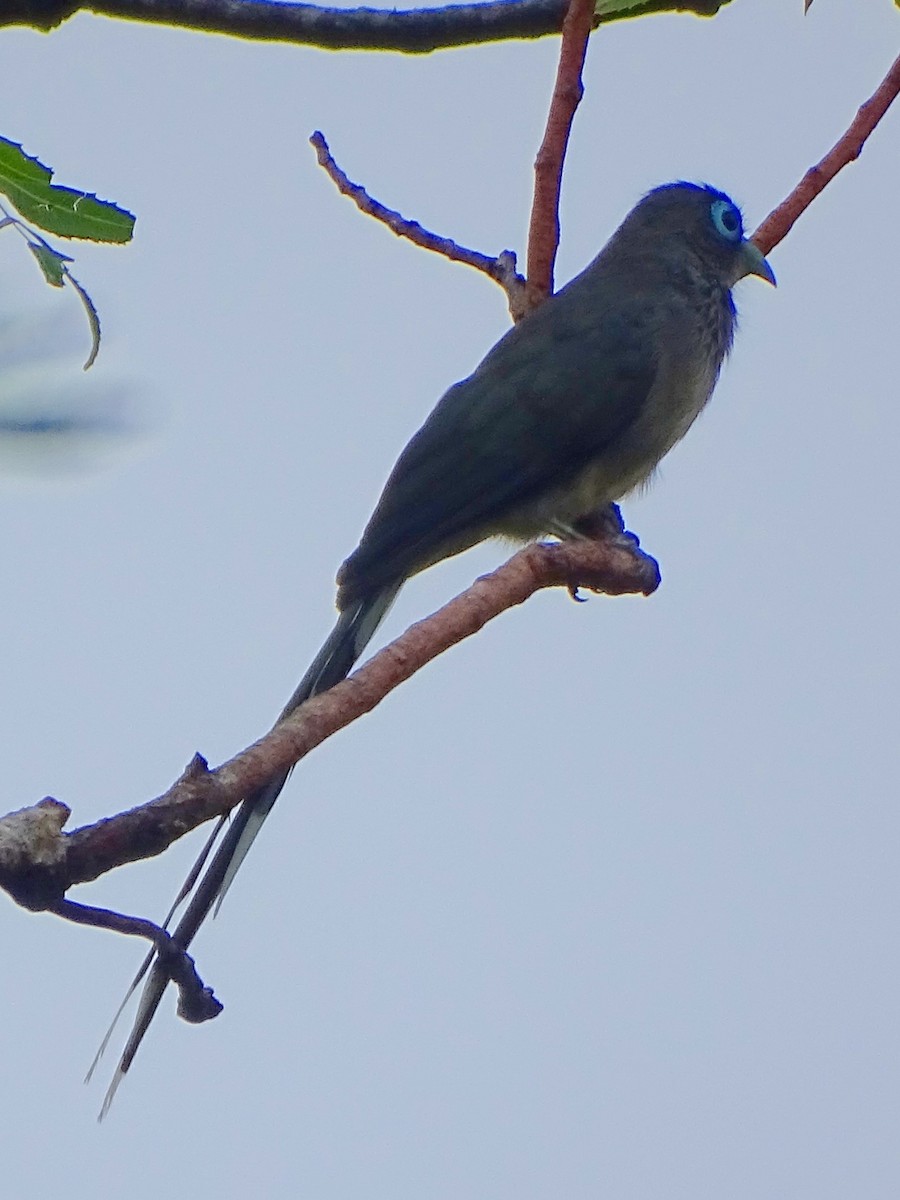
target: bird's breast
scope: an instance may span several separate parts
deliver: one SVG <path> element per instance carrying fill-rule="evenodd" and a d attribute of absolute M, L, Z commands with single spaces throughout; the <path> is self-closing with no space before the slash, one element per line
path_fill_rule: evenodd
<path fill-rule="evenodd" d="M 554 523 L 573 524 L 580 517 L 623 497 L 648 481 L 663 457 L 683 437 L 704 408 L 713 391 L 728 342 L 721 337 L 708 338 L 693 328 L 689 334 L 671 338 L 660 356 L 654 381 L 630 423 L 607 445 L 577 471 L 559 484 L 508 514 L 502 531 L 511 537 L 526 539 L 547 531 Z"/>

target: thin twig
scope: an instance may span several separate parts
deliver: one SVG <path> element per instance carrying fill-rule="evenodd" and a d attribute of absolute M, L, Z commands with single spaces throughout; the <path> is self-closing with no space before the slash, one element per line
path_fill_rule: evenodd
<path fill-rule="evenodd" d="M 423 248 L 481 271 L 500 285 L 506 293 L 510 310 L 514 317 L 520 308 L 525 281 L 516 271 L 516 254 L 508 249 L 494 258 L 460 245 L 454 241 L 425 229 L 419 222 L 407 218 L 373 198 L 363 186 L 352 181 L 334 160 L 324 135 L 316 130 L 308 140 L 315 150 L 318 161 L 341 193 L 349 197 L 363 213 L 371 216 L 388 227 L 397 236 L 406 239 Z"/>
<path fill-rule="evenodd" d="M 221 1012 L 223 1007 L 197 973 L 194 961 L 163 929 L 146 919 L 127 915 L 61 898 L 46 910 L 67 920 L 131 936 L 143 937 L 153 942 L 159 959 L 170 979 L 175 983 L 179 993 L 178 1012 L 183 1019 L 192 1023 L 200 1023 L 213 1018 Z"/>
<path fill-rule="evenodd" d="M 900 91 L 900 56 L 898 56 L 882 82 L 870 98 L 862 104 L 848 129 L 819 163 L 809 169 L 787 198 L 771 212 L 752 235 L 752 239 L 763 253 L 767 254 L 785 237 L 799 217 L 843 167 L 858 158 L 866 141 Z"/>
<path fill-rule="evenodd" d="M 527 298 L 529 308 L 535 307 L 553 292 L 555 261 L 560 237 L 559 204 L 563 166 L 574 115 L 583 95 L 582 72 L 594 17 L 594 0 L 571 0 L 563 24 L 557 73 L 544 136 L 535 161 L 535 184 L 529 231 L 527 262 Z"/>

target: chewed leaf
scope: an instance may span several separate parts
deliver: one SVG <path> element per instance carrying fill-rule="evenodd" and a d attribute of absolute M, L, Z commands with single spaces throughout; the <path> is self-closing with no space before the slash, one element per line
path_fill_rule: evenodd
<path fill-rule="evenodd" d="M 36 259 L 47 282 L 53 287 L 63 287 L 67 270 L 65 264 L 74 260 L 45 244 L 29 241 L 27 246 Z"/>
<path fill-rule="evenodd" d="M 36 159 L 25 154 L 21 146 L 0 137 L 0 192 L 6 195 L 24 219 L 44 230 L 59 236 L 105 242 L 123 243 L 132 239 L 135 217 L 113 203 L 100 200 L 93 194 L 52 184 L 52 171 Z"/>

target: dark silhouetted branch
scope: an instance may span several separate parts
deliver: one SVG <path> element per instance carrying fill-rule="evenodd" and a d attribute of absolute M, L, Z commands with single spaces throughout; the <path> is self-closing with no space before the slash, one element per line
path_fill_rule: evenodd
<path fill-rule="evenodd" d="M 0 0 L 0 25 L 26 25 L 48 31 L 81 10 L 112 17 L 229 35 L 246 39 L 292 43 L 334 50 L 384 50 L 420 54 L 444 48 L 515 39 L 534 39 L 560 32 L 567 5 L 566 0 L 497 0 L 482 4 L 460 4 L 404 11 L 370 8 L 341 9 L 302 3 L 281 3 L 270 0 Z M 594 24 L 657 12 L 687 12 L 710 17 L 731 0 L 645 0 L 626 11 L 596 16 Z"/>
<path fill-rule="evenodd" d="M 164 965 L 167 974 L 179 991 L 178 1015 L 190 1023 L 201 1023 L 219 1015 L 223 1007 L 197 973 L 193 958 L 164 930 L 146 919 L 122 914 L 105 909 L 82 904 L 66 899 L 61 899 L 46 910 L 75 923 L 148 939 L 154 944 L 159 961 Z"/>

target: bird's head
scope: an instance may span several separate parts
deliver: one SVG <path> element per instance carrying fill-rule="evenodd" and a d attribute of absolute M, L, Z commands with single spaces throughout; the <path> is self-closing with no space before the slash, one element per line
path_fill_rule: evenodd
<path fill-rule="evenodd" d="M 667 243 L 688 249 L 728 288 L 747 275 L 756 275 L 775 286 L 775 276 L 768 262 L 755 244 L 745 237 L 740 209 L 726 194 L 710 186 L 680 181 L 660 186 L 648 193 L 631 212 L 622 227 L 622 234 L 628 226 L 629 231 L 666 239 Z"/>

